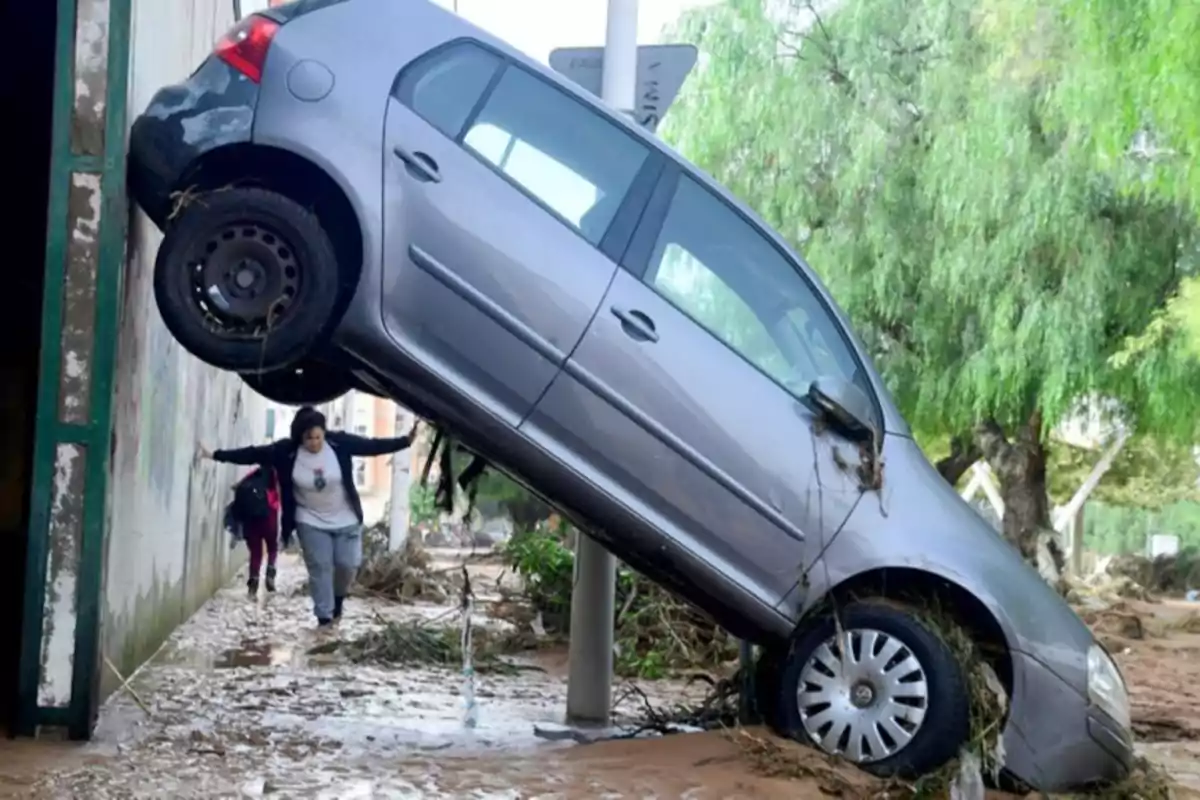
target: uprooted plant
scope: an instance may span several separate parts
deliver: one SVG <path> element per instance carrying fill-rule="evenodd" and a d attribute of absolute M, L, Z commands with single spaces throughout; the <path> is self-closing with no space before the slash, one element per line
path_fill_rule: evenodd
<path fill-rule="evenodd" d="M 457 588 L 457 567 L 434 569 L 430 558 L 421 543 L 419 536 L 411 535 L 406 538 L 403 547 L 395 551 L 389 550 L 389 527 L 390 509 L 385 506 L 382 521 L 363 529 L 363 563 L 356 577 L 354 592 L 373 594 L 393 600 L 427 600 L 440 603 L 446 601 Z M 308 593 L 307 579 L 294 589 L 297 595 Z"/>
<path fill-rule="evenodd" d="M 615 620 L 616 670 L 620 675 L 647 678 L 658 678 L 675 671 L 712 669 L 735 660 L 738 654 L 738 643 L 711 619 L 622 564 L 618 570 Z M 544 522 L 533 529 L 515 533 L 503 547 L 503 559 L 523 578 L 526 599 L 547 635 L 564 638 L 569 632 L 571 591 L 573 583 L 574 555 L 566 543 L 567 527 Z"/>
<path fill-rule="evenodd" d="M 410 535 L 401 549 L 389 552 L 385 547 L 371 557 L 365 560 L 356 578 L 357 585 L 361 590 L 396 600 L 408 600 L 421 599 L 440 603 L 446 601 L 458 584 L 456 579 L 457 569 L 453 567 L 439 570 L 433 568 L 431 559 L 420 543 L 419 537 Z"/>
<path fill-rule="evenodd" d="M 420 620 L 398 621 L 384 620 L 381 626 L 351 640 L 336 640 L 314 647 L 310 654 L 339 653 L 355 663 L 373 662 L 394 665 L 427 665 L 460 668 L 464 660 L 460 631 L 454 627 L 436 624 L 436 620 Z M 522 637 L 509 634 L 498 634 L 486 628 L 475 628 L 472 639 L 472 660 L 476 673 L 515 673 L 523 668 L 504 661 L 502 656 L 525 649 L 529 644 Z"/>

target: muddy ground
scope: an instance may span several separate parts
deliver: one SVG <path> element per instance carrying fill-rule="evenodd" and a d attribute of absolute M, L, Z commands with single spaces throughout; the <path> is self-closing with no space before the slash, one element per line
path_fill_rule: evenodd
<path fill-rule="evenodd" d="M 239 580 L 221 592 L 175 633 L 160 655 L 105 705 L 94 742 L 82 746 L 45 742 L 0 744 L 0 797 L 104 800 L 108 798 L 514 798 L 816 798 L 826 796 L 815 782 L 761 777 L 731 737 L 716 732 L 577 745 L 560 724 L 566 693 L 565 659 L 560 651 L 541 654 L 517 674 L 478 677 L 478 727 L 465 728 L 457 669 L 353 665 L 337 652 L 311 656 L 311 648 L 416 616 L 454 624 L 454 611 L 427 603 L 397 604 L 374 596 L 352 599 L 340 627 L 328 633 L 314 630 L 307 599 L 296 592 L 304 576 L 297 557 L 287 554 L 281 564 L 279 593 L 250 602 Z M 1109 618 L 1100 623 L 1131 684 L 1137 724 L 1147 755 L 1173 771 L 1182 795 L 1200 798 L 1200 632 L 1186 632 L 1195 603 L 1132 604 L 1126 611 L 1142 620 L 1142 634 Z M 640 687 L 656 705 L 695 701 L 699 690 L 672 681 L 644 682 Z M 617 706 L 626 722 L 639 718 L 642 700 L 626 699 Z M 494 585 L 497 567 L 476 567 L 478 591 Z M 483 601 L 477 623 L 488 624 Z"/>
<path fill-rule="evenodd" d="M 1118 607 L 1108 619 L 1099 619 L 1093 627 L 1120 664 L 1130 688 L 1134 726 L 1143 753 L 1168 769 L 1180 784 L 1200 794 L 1200 603 L 1190 603 L 1180 600 L 1164 600 L 1153 603 L 1130 601 Z"/>

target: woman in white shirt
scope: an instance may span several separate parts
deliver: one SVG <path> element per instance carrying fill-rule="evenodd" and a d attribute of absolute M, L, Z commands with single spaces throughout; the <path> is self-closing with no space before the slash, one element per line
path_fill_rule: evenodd
<path fill-rule="evenodd" d="M 409 447 L 416 429 L 416 422 L 408 435 L 394 438 L 365 438 L 342 431 L 327 431 L 325 416 L 311 407 L 302 407 L 292 422 L 290 437 L 267 445 L 211 452 L 202 448 L 201 455 L 219 462 L 274 468 L 279 476 L 282 513 L 281 530 L 284 546 L 289 546 L 293 530 L 299 538 L 309 576 L 310 591 L 319 627 L 327 627 L 342 617 L 345 596 L 361 564 L 363 515 L 361 500 L 353 480 L 352 458 L 376 456 L 398 452 Z"/>

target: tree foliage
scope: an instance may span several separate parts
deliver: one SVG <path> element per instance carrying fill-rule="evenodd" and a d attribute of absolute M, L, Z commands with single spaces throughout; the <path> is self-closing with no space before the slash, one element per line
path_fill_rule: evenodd
<path fill-rule="evenodd" d="M 760 0 L 731 0 L 684 16 L 676 35 L 699 46 L 703 60 L 667 121 L 665 135 L 802 249 L 854 322 L 913 427 L 930 436 L 959 433 L 988 418 L 1010 430 L 1034 420 L 1047 427 L 1074 410 L 1079 397 L 1094 393 L 1118 398 L 1140 432 L 1190 442 L 1194 439 L 1200 373 L 1170 348 L 1169 336 L 1141 342 L 1134 358 L 1129 351 L 1194 267 L 1195 219 L 1175 194 L 1131 192 L 1120 174 L 1100 167 L 1093 144 L 1069 124 L 1085 86 L 1069 86 L 1054 64 L 1063 46 L 1059 28 L 1023 25 L 1024 0 L 846 0 L 827 18 L 798 10 L 771 14 Z"/>
<path fill-rule="evenodd" d="M 1044 116 L 1047 126 L 1057 134 L 1072 139 L 1092 160 L 1095 169 L 1118 180 L 1126 191 L 1135 194 L 1149 193 L 1200 210 L 1200 82 L 1200 5 L 1188 0 L 1147 0 L 1130 4 L 1119 0 L 986 0 L 989 35 L 1017 59 L 1037 62 L 1037 74 L 1048 100 Z"/>
<path fill-rule="evenodd" d="M 1045 124 L 1059 135 L 1071 139 L 1090 159 L 1093 167 L 1129 194 L 1154 196 L 1200 214 L 1200 79 L 1200 52 L 1194 44 L 1200 39 L 1200 5 L 1186 0 L 1151 0 L 1135 3 L 1100 0 L 988 0 L 992 38 L 1013 50 L 1035 30 L 1039 41 L 1040 79 L 1047 98 Z M 1200 357 L 1200 284 L 1194 275 L 1187 276 L 1165 310 L 1142 335 L 1132 340 L 1128 358 L 1145 372 L 1152 372 L 1162 363 L 1181 356 Z"/>

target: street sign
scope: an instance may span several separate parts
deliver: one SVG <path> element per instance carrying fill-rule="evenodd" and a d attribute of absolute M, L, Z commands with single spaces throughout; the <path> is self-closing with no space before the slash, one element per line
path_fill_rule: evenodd
<path fill-rule="evenodd" d="M 697 49 L 693 44 L 642 46 L 638 48 L 636 108 L 624 110 L 631 112 L 637 122 L 650 130 L 654 131 L 678 93 L 697 61 Z M 549 55 L 549 64 L 552 69 L 598 97 L 601 95 L 604 49 L 600 47 L 557 48 Z"/>

